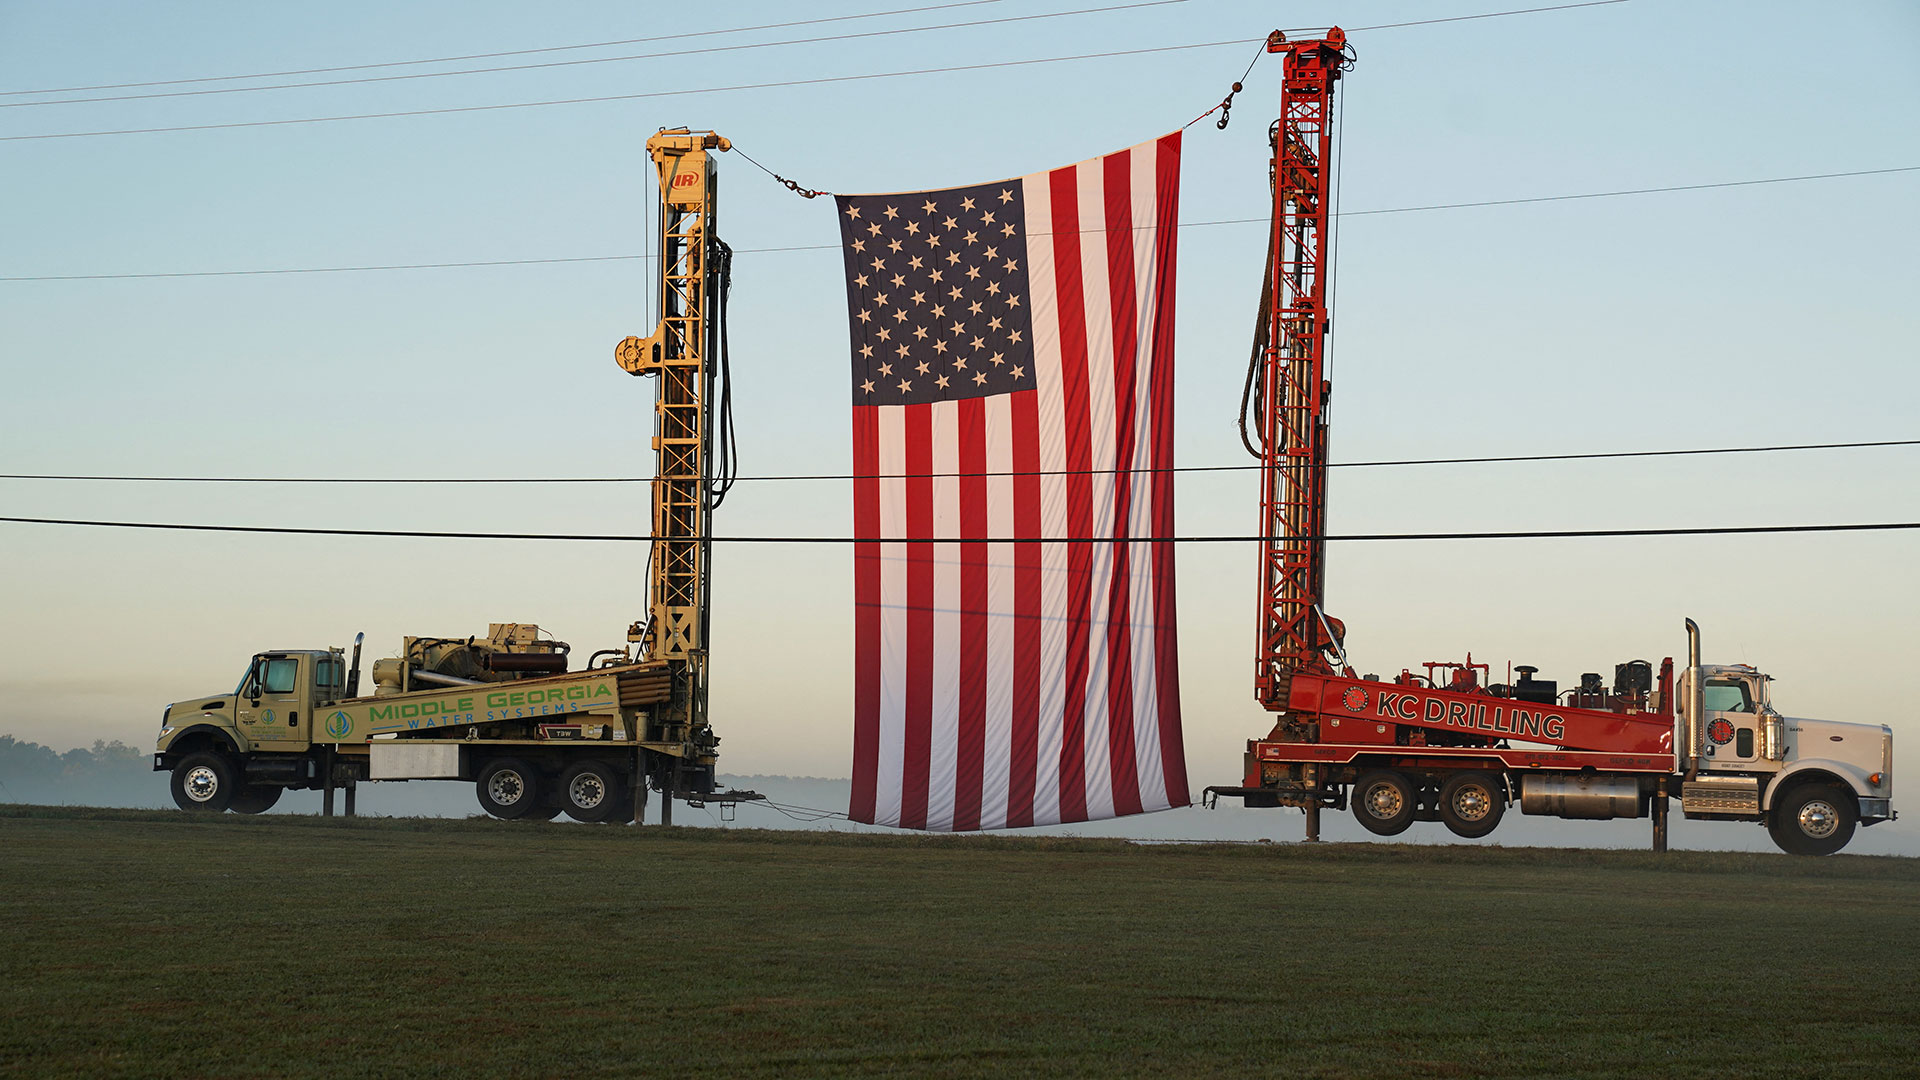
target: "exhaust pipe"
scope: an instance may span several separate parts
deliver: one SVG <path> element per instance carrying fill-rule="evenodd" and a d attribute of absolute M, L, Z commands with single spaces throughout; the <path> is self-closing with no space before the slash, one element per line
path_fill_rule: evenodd
<path fill-rule="evenodd" d="M 352 656 L 351 665 L 348 672 L 345 696 L 350 699 L 357 698 L 360 675 L 360 670 L 364 632 L 356 634 Z"/>
<path fill-rule="evenodd" d="M 1688 693 L 1685 701 L 1688 760 L 1687 778 L 1692 779 L 1697 776 L 1700 758 L 1704 755 L 1704 730 L 1702 721 L 1704 697 L 1699 626 L 1690 618 L 1686 618 L 1685 623 L 1688 639 Z"/>

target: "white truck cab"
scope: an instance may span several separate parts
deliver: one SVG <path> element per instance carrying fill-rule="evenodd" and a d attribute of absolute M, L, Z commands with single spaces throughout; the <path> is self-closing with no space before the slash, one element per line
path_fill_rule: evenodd
<path fill-rule="evenodd" d="M 1769 676 L 1748 665 L 1704 665 L 1699 660 L 1699 627 L 1688 619 L 1690 661 L 1676 690 L 1680 707 L 1674 744 L 1681 749 L 1682 811 L 1689 818 L 1750 820 L 1765 823 L 1778 847 L 1795 854 L 1829 854 L 1845 847 L 1856 827 L 1892 819 L 1892 733 L 1890 727 L 1782 716 L 1770 703 Z"/>

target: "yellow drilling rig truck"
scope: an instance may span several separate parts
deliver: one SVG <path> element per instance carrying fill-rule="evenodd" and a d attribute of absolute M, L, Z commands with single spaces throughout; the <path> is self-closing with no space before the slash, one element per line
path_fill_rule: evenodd
<path fill-rule="evenodd" d="M 715 152 L 731 148 L 718 134 L 677 129 L 658 132 L 647 144 L 659 177 L 659 231 L 656 238 L 658 323 L 652 335 L 620 341 L 614 357 L 623 371 L 656 379 L 648 616 L 629 628 L 626 646 L 595 652 L 575 671 L 569 647 L 528 624 L 493 624 L 484 638 L 406 637 L 399 655 L 373 664 L 374 695 L 358 696 L 363 637 L 356 637 L 350 659 L 342 648 L 261 651 L 248 660 L 234 692 L 191 698 L 166 706 L 154 756 L 154 770 L 170 773 L 173 798 L 184 811 L 261 813 L 287 790 L 321 790 L 328 815 L 338 788 L 350 814 L 359 781 L 460 780 L 473 782 L 481 806 L 495 817 L 550 819 L 563 812 L 581 821 L 639 821 L 651 788 L 662 793 L 661 822 L 671 824 L 674 799 L 727 806 L 758 794 L 715 790 L 718 739 L 708 722 L 709 564 L 712 515 L 731 483 L 734 462 L 725 326 L 731 252 L 717 236 Z"/>

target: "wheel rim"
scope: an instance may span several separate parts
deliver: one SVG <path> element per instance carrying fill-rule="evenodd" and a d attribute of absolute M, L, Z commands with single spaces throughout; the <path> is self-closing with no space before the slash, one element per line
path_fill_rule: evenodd
<path fill-rule="evenodd" d="M 1364 797 L 1364 805 L 1371 816 L 1384 820 L 1390 819 L 1399 814 L 1404 804 L 1403 798 L 1399 790 L 1392 784 L 1381 783 L 1369 788 Z"/>
<path fill-rule="evenodd" d="M 504 806 L 515 805 L 525 794 L 525 781 L 519 774 L 510 770 L 504 770 L 495 774 L 490 780 L 488 786 L 489 795 L 495 803 Z"/>
<path fill-rule="evenodd" d="M 190 769 L 185 776 L 183 787 L 188 799 L 198 803 L 210 802 L 219 792 L 219 775 L 212 767 L 203 765 Z"/>
<path fill-rule="evenodd" d="M 1803 803 L 1796 818 L 1800 829 L 1807 836 L 1817 839 L 1825 839 L 1831 837 L 1839 828 L 1839 812 L 1833 804 L 1825 800 L 1817 799 Z"/>
<path fill-rule="evenodd" d="M 597 808 L 607 799 L 609 792 L 603 778 L 591 773 L 583 773 L 573 779 L 569 785 L 568 794 L 571 803 L 580 809 L 589 810 Z"/>
<path fill-rule="evenodd" d="M 1491 795 L 1485 788 L 1475 785 L 1461 787 L 1456 791 L 1452 800 L 1452 808 L 1456 817 L 1465 822 L 1476 823 L 1485 819 L 1491 811 L 1493 805 Z"/>

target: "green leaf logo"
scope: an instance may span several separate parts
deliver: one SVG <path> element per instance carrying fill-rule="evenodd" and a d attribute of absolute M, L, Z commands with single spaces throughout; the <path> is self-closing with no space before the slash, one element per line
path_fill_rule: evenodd
<path fill-rule="evenodd" d="M 352 719 L 343 711 L 337 711 L 328 718 L 326 729 L 329 735 L 335 738 L 343 738 L 349 734 L 352 729 Z"/>

